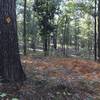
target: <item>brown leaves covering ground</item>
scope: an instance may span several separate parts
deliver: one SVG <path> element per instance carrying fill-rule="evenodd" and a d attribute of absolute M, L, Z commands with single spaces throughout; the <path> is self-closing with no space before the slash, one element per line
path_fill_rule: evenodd
<path fill-rule="evenodd" d="M 10 98 L 14 97 L 18 97 L 19 99 L 20 100 L 100 100 L 100 64 L 93 61 L 89 61 L 72 58 L 62 58 L 44 57 L 36 57 L 29 56 L 25 57 L 21 57 L 22 61 L 23 67 L 26 73 L 28 78 L 24 84 L 20 89 L 16 90 L 14 88 L 14 91 L 10 85 L 7 85 L 5 89 L 1 89 L 4 91 L 2 92 L 8 93 L 7 99 L 2 98 L 4 99 L 1 100 L 11 100 Z M 10 86 L 12 90 L 9 90 L 8 86 Z"/>
<path fill-rule="evenodd" d="M 24 68 L 29 72 L 31 72 L 33 68 L 38 69 L 40 71 L 45 71 L 45 70 L 47 71 L 48 70 L 48 75 L 52 77 L 60 77 L 66 79 L 72 79 L 76 78 L 77 75 L 78 78 L 83 77 L 84 79 L 93 80 L 100 80 L 100 64 L 97 63 L 93 61 L 87 61 L 78 59 L 66 58 L 50 58 L 52 57 L 41 58 L 25 57 L 23 57 L 22 62 L 22 63 L 26 64 L 24 65 L 28 67 Z M 49 71 L 51 69 L 60 69 L 59 68 L 64 70 L 65 71 L 58 70 L 60 71 L 53 70 Z M 69 69 L 69 73 L 68 71 Z"/>

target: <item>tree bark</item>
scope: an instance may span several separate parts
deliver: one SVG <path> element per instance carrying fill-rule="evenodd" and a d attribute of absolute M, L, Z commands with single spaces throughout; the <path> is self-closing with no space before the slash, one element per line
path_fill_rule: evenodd
<path fill-rule="evenodd" d="M 26 8 L 27 0 L 24 0 L 24 17 L 23 15 L 24 19 L 24 23 L 23 21 L 24 26 L 23 37 L 23 43 L 24 41 L 23 50 L 24 50 L 23 54 L 26 55 L 27 53 L 26 38 Z"/>
<path fill-rule="evenodd" d="M 44 56 L 47 56 L 48 54 L 48 36 L 46 34 L 43 38 L 43 46 Z"/>
<path fill-rule="evenodd" d="M 98 1 L 98 59 L 100 62 L 100 1 Z"/>
<path fill-rule="evenodd" d="M 57 47 L 57 36 L 55 32 L 53 34 L 53 42 L 54 48 L 56 51 Z"/>
<path fill-rule="evenodd" d="M 0 67 L 2 74 L 2 75 L 4 79 L 9 81 L 10 82 L 17 82 L 24 81 L 25 79 L 25 75 L 22 68 L 20 60 L 19 51 L 18 45 L 17 32 L 16 14 L 16 0 L 0 0 Z"/>
<path fill-rule="evenodd" d="M 97 58 L 97 29 L 96 31 L 97 27 L 97 20 L 96 22 L 97 18 L 96 20 L 97 14 L 96 13 L 97 7 L 96 9 L 97 5 L 97 0 L 95 0 L 95 11 L 94 18 L 95 22 L 94 29 L 95 34 L 94 35 L 94 42 L 95 40 L 94 47 L 94 58 L 96 62 Z"/>

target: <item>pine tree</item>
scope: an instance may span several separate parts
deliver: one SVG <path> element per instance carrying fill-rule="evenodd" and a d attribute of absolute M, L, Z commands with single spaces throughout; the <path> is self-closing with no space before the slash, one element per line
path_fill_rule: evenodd
<path fill-rule="evenodd" d="M 24 81 L 25 79 L 25 75 L 22 68 L 20 60 L 19 51 L 18 45 L 17 32 L 16 14 L 16 0 L 0 0 L 0 66 L 1 74 L 4 80 L 7 80 L 9 82 L 17 82 Z"/>

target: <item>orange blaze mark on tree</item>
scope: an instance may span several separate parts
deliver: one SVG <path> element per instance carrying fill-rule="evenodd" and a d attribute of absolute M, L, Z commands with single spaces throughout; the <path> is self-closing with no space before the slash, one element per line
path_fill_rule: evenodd
<path fill-rule="evenodd" d="M 11 17 L 10 16 L 6 16 L 6 18 L 5 19 L 7 24 L 10 24 L 11 22 Z"/>

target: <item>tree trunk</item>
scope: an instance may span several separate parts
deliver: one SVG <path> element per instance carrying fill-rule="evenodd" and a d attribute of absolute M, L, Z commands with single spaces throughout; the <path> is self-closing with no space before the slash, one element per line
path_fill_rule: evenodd
<path fill-rule="evenodd" d="M 33 51 L 36 51 L 36 43 L 35 43 L 36 41 L 33 36 L 31 43 L 31 49 L 32 47 Z"/>
<path fill-rule="evenodd" d="M 53 34 L 53 42 L 54 48 L 56 51 L 57 47 L 57 36 L 55 32 Z"/>
<path fill-rule="evenodd" d="M 95 22 L 94 29 L 95 34 L 94 35 L 94 42 L 95 40 L 94 47 L 94 58 L 96 62 L 97 59 L 97 30 L 96 32 L 97 25 L 96 16 L 97 18 L 96 12 L 97 8 L 96 10 L 97 4 L 97 0 L 95 0 L 95 13 L 94 18 Z"/>
<path fill-rule="evenodd" d="M 42 37 L 43 39 L 43 46 L 44 56 L 47 56 L 48 54 L 48 36 L 46 35 Z"/>
<path fill-rule="evenodd" d="M 23 54 L 26 55 L 26 50 L 27 52 L 26 48 L 27 50 L 26 43 L 26 8 L 27 0 L 24 0 L 24 24 L 23 22 L 24 26 L 23 37 L 23 42 L 24 42 L 23 46 L 23 50 L 24 50 Z"/>
<path fill-rule="evenodd" d="M 99 2 L 98 5 L 98 60 L 100 60 L 100 1 L 97 2 Z"/>
<path fill-rule="evenodd" d="M 20 82 L 25 80 L 25 75 L 22 68 L 20 60 L 18 45 L 17 32 L 17 28 L 16 24 L 17 26 L 16 19 L 16 0 L 0 0 L 0 67 L 2 70 L 2 75 L 4 79 L 9 81 L 10 82 Z"/>

